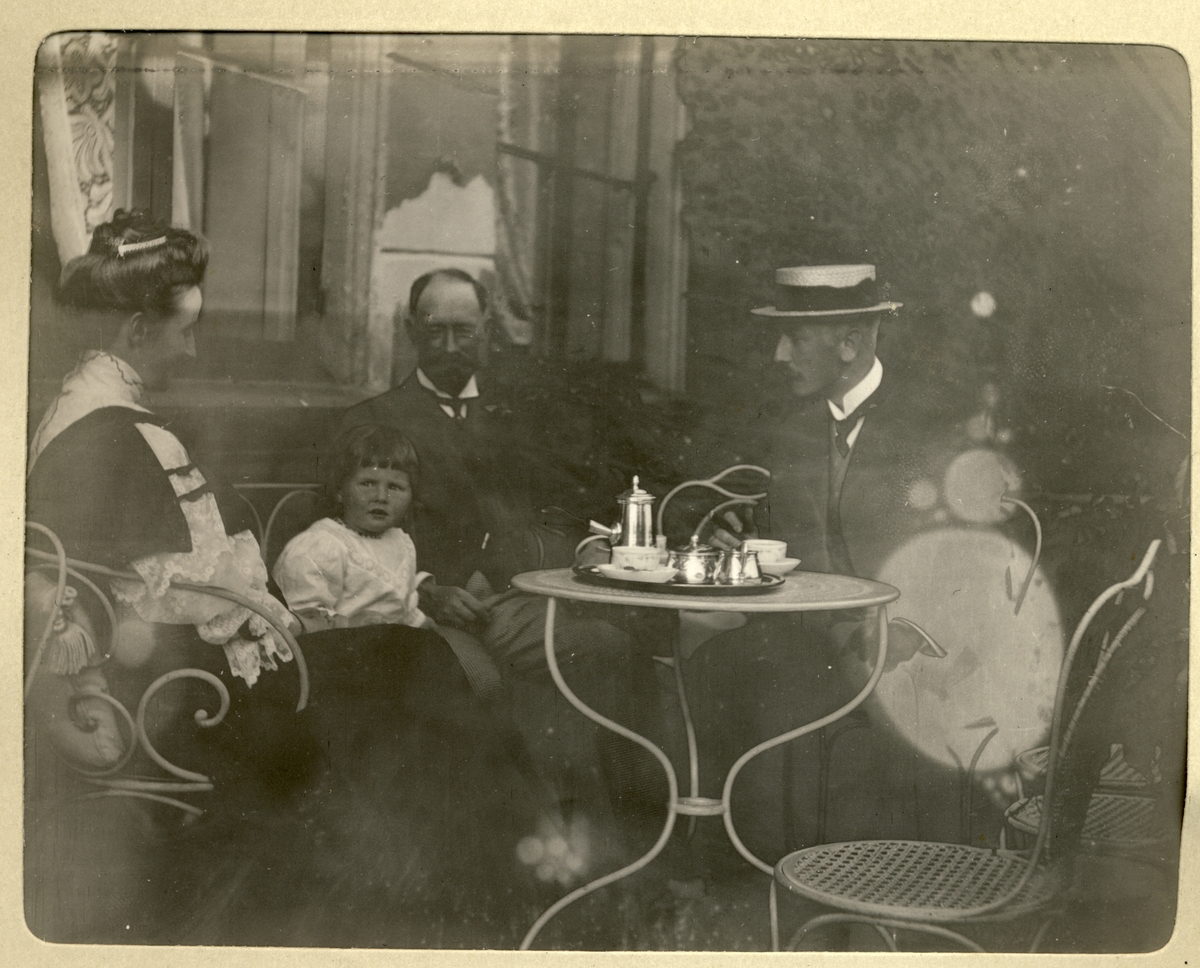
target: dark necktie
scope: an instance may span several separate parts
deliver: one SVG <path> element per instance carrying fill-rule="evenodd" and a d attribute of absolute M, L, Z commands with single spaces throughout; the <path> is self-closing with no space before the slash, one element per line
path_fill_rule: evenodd
<path fill-rule="evenodd" d="M 879 401 L 878 394 L 873 394 L 865 400 L 862 401 L 856 409 L 841 420 L 834 420 L 834 434 L 835 444 L 839 453 L 843 459 L 847 457 L 850 451 L 849 438 L 859 420 L 869 415 L 876 407 Z"/>
<path fill-rule="evenodd" d="M 457 422 L 465 421 L 468 411 L 468 400 L 471 398 L 444 397 L 432 390 L 425 388 L 427 393 L 434 398 L 447 417 Z"/>
<path fill-rule="evenodd" d="M 843 419 L 834 421 L 834 432 L 835 444 L 840 455 L 844 458 L 848 456 L 850 449 L 849 437 L 857 423 L 864 414 L 860 409 Z"/>

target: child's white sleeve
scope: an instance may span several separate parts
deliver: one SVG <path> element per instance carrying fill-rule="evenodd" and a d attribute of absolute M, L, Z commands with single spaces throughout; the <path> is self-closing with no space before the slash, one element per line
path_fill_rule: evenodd
<path fill-rule="evenodd" d="M 292 539 L 285 547 L 273 569 L 273 575 L 291 610 L 296 612 L 306 609 L 313 609 L 331 618 L 338 614 L 337 610 L 344 594 L 346 559 L 344 549 L 310 529 Z"/>
<path fill-rule="evenodd" d="M 427 623 L 427 617 L 418 606 L 418 597 L 415 589 L 409 596 L 407 602 L 407 613 L 403 624 L 410 627 L 417 628 L 421 627 Z"/>
<path fill-rule="evenodd" d="M 414 573 L 406 600 L 406 615 L 402 624 L 415 628 L 420 627 L 428 622 L 427 617 L 419 607 L 419 598 L 417 589 L 421 582 L 434 576 L 427 572 L 415 572 L 416 553 L 414 544 L 410 536 L 406 532 L 402 532 L 404 539 L 404 545 L 408 560 L 407 572 Z"/>

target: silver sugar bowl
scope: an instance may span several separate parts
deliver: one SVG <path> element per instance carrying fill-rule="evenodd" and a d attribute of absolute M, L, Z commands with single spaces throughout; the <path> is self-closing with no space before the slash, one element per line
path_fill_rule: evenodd
<path fill-rule="evenodd" d="M 722 556 L 721 552 L 714 548 L 701 544 L 694 536 L 689 546 L 669 552 L 668 565 L 677 570 L 676 580 L 688 584 L 696 585 L 705 584 L 714 584 Z"/>

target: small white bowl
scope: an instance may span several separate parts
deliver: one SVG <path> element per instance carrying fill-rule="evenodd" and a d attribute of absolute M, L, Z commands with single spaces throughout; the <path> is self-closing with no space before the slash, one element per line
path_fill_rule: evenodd
<path fill-rule="evenodd" d="M 630 568 L 642 571 L 652 571 L 660 566 L 660 555 L 658 547 L 634 546 L 623 546 L 619 545 L 612 548 L 610 564 L 620 568 Z"/>
<path fill-rule="evenodd" d="M 759 561 L 759 567 L 762 573 L 773 576 L 781 577 L 793 571 L 800 563 L 800 559 L 794 558 L 786 558 L 776 561 Z"/>
<path fill-rule="evenodd" d="M 666 567 L 660 567 L 649 570 L 636 570 L 609 564 L 600 564 L 595 567 L 601 574 L 610 579 L 660 584 L 668 581 L 676 575 L 678 569 Z"/>

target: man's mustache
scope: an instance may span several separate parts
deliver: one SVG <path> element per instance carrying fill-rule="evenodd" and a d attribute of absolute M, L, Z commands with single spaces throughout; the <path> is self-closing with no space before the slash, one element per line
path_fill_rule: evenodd
<path fill-rule="evenodd" d="M 478 362 L 470 356 L 457 352 L 452 353 L 440 354 L 431 360 L 428 369 L 449 370 L 473 373 L 478 367 Z"/>

